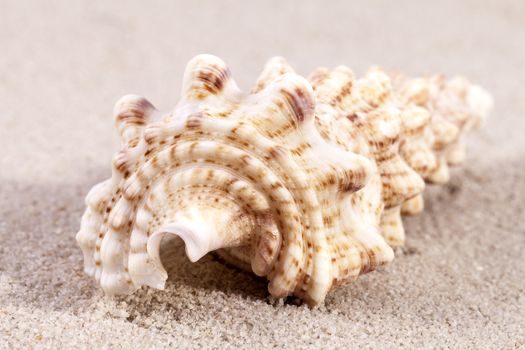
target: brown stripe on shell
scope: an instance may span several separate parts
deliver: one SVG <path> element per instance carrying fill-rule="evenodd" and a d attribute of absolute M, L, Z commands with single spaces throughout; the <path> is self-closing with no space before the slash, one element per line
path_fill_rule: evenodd
<path fill-rule="evenodd" d="M 287 103 L 290 108 L 289 109 L 294 118 L 292 119 L 295 121 L 296 125 L 300 124 L 313 115 L 314 105 L 313 101 L 309 93 L 302 88 L 296 87 L 291 93 L 289 90 L 281 89 L 280 92 L 285 99 Z"/>
<path fill-rule="evenodd" d="M 220 93 L 223 89 L 231 76 L 230 70 L 228 68 L 215 65 L 209 65 L 211 66 L 204 67 L 196 73 L 196 78 L 202 82 L 205 90 L 211 94 L 216 95 Z"/>
<path fill-rule="evenodd" d="M 131 125 L 136 125 L 141 126 L 145 124 L 147 119 L 146 112 L 155 108 L 147 99 L 143 98 L 139 98 L 130 101 L 126 101 L 124 105 L 120 106 L 121 112 L 116 115 L 116 122 L 119 123 L 125 122 Z"/>
<path fill-rule="evenodd" d="M 125 173 L 130 165 L 128 163 L 130 159 L 129 158 L 128 152 L 125 150 L 120 150 L 113 158 L 113 165 L 116 170 L 121 173 Z"/>
<path fill-rule="evenodd" d="M 187 117 L 186 126 L 188 129 L 199 128 L 202 123 L 203 117 L 204 119 L 204 114 L 201 112 L 196 112 L 198 113 L 194 113 Z"/>
<path fill-rule="evenodd" d="M 331 102 L 334 107 L 340 105 L 344 98 L 345 98 L 351 94 L 352 90 L 353 82 L 350 81 L 349 83 L 344 85 L 332 99 L 332 102 Z"/>

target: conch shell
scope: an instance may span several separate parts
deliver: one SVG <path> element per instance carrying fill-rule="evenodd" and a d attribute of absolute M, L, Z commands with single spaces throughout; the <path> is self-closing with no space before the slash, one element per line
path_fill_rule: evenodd
<path fill-rule="evenodd" d="M 429 112 L 420 104 L 401 103 L 387 75 L 379 69 L 371 69 L 363 79 L 356 80 L 349 68 L 339 67 L 331 71 L 319 69 L 307 80 L 294 73 L 281 57 L 270 60 L 251 92 L 247 94 L 240 91 L 223 61 L 212 55 L 200 55 L 191 60 L 186 69 L 181 100 L 171 113 L 161 113 L 144 98 L 128 94 L 116 103 L 114 113 L 123 148 L 113 158 L 112 177 L 92 188 L 86 198 L 86 209 L 76 238 L 84 254 L 85 271 L 96 279 L 107 294 L 127 294 L 145 285 L 163 290 L 167 275 L 159 256 L 160 241 L 167 234 L 179 236 L 185 243 L 186 253 L 191 261 L 196 261 L 209 252 L 215 252 L 228 261 L 268 279 L 270 295 L 279 298 L 294 294 L 313 306 L 321 302 L 331 289 L 391 261 L 394 256 L 391 246 L 403 244 L 404 233 L 400 216 L 401 206 L 419 195 L 424 188 L 423 173 L 431 174 L 437 162 L 424 130 L 431 126 Z"/>

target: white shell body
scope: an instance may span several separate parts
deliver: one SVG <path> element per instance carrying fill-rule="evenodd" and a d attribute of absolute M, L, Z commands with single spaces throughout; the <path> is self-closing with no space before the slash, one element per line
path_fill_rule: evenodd
<path fill-rule="evenodd" d="M 160 113 L 144 98 L 128 94 L 117 103 L 114 112 L 123 147 L 114 157 L 112 177 L 94 187 L 89 193 L 77 240 L 84 253 L 85 271 L 96 279 L 108 294 L 129 293 L 144 285 L 162 289 L 168 276 L 159 258 L 159 246 L 164 235 L 173 233 L 184 240 L 188 257 L 195 262 L 208 252 L 215 251 L 228 261 L 269 279 L 269 292 L 276 298 L 295 295 L 314 305 L 322 302 L 331 289 L 391 261 L 394 256 L 391 247 L 404 244 L 404 232 L 400 215 L 401 207 L 415 213 L 422 208 L 421 194 L 425 180 L 439 179 L 441 161 L 457 162 L 460 138 L 475 122 L 446 121 L 458 129 L 445 148 L 441 144 L 439 123 L 446 118 L 434 113 L 445 109 L 437 102 L 430 107 L 430 97 L 415 102 L 413 82 L 406 79 L 392 88 L 388 75 L 374 68 L 362 79 L 356 80 L 349 68 L 319 69 L 308 80 L 296 75 L 281 57 L 270 60 L 250 94 L 239 90 L 224 62 L 212 55 L 199 55 L 188 64 L 185 74 L 182 98 L 171 113 Z M 484 91 L 458 80 L 450 83 L 446 91 L 455 97 L 455 103 L 482 118 L 489 108 Z M 434 98 L 440 100 L 440 92 L 428 88 Z"/>

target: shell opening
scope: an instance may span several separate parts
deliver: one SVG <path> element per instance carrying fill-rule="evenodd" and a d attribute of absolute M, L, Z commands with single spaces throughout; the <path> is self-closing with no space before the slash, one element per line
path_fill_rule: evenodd
<path fill-rule="evenodd" d="M 155 286 L 163 285 L 168 276 L 166 271 L 161 261 L 160 252 L 161 243 L 166 235 L 175 235 L 184 241 L 186 254 L 191 262 L 195 262 L 199 260 L 208 253 L 219 249 L 239 246 L 244 245 L 250 240 L 253 229 L 251 219 L 247 216 L 239 216 L 240 210 L 233 210 L 226 213 L 224 209 L 204 206 L 192 206 L 178 212 L 174 215 L 171 222 L 162 225 L 149 236 L 147 243 L 147 252 L 157 272 Z"/>
<path fill-rule="evenodd" d="M 213 240 L 214 232 L 204 224 L 198 222 L 194 224 L 181 223 L 179 222 L 166 225 L 150 237 L 147 244 L 147 250 L 149 255 L 154 259 L 160 261 L 160 244 L 163 238 L 166 234 L 170 234 L 178 236 L 184 241 L 186 254 L 192 263 L 199 260 L 210 251 L 220 248 L 221 247 L 210 248 L 210 244 Z"/>

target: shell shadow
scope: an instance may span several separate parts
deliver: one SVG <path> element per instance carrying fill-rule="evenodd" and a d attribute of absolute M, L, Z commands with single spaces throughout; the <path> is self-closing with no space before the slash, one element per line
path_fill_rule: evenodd
<path fill-rule="evenodd" d="M 166 288 L 169 292 L 175 286 L 182 284 L 192 288 L 199 289 L 219 291 L 230 294 L 232 293 L 240 296 L 244 298 L 254 298 L 258 299 L 265 298 L 268 294 L 266 280 L 258 277 L 250 273 L 232 266 L 226 265 L 212 254 L 208 254 L 197 262 L 193 263 L 186 256 L 184 243 L 179 237 L 168 237 L 162 243 L 160 253 L 161 259 L 165 268 L 168 273 L 168 279 L 166 283 Z"/>
<path fill-rule="evenodd" d="M 227 304 L 229 299 L 235 299 L 242 303 L 265 302 L 268 296 L 266 280 L 244 271 L 226 265 L 208 254 L 193 264 L 186 256 L 184 243 L 179 237 L 167 237 L 162 240 L 160 251 L 160 257 L 168 276 L 164 290 L 158 290 L 144 286 L 131 295 L 116 298 L 125 302 L 125 307 L 128 314 L 127 320 L 138 325 L 142 325 L 142 318 L 157 313 L 168 314 L 170 318 L 178 320 L 190 310 L 197 308 L 211 308 L 214 301 L 221 298 Z"/>

